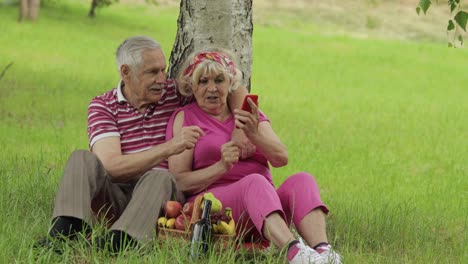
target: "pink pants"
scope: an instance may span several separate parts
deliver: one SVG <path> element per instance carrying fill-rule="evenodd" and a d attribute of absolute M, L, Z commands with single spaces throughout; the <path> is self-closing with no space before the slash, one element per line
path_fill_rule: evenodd
<path fill-rule="evenodd" d="M 292 223 L 297 226 L 306 214 L 319 207 L 325 214 L 329 211 L 321 200 L 318 186 L 314 178 L 309 173 L 301 172 L 287 178 L 281 186 L 276 190 L 274 186 L 261 174 L 251 174 L 234 183 L 224 186 L 218 186 L 206 191 L 211 192 L 222 202 L 223 207 L 232 207 L 233 217 L 237 224 L 237 230 L 238 234 L 245 234 L 247 239 L 253 238 L 255 239 L 262 238 L 262 229 L 265 218 L 273 212 L 278 212 L 285 220 L 288 226 Z M 189 200 L 193 200 L 196 197 L 190 197 Z"/>

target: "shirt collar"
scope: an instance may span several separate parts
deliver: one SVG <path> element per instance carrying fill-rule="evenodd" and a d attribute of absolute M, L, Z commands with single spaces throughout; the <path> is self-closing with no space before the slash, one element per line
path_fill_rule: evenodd
<path fill-rule="evenodd" d="M 127 101 L 122 92 L 122 87 L 124 84 L 122 80 L 120 80 L 117 86 L 117 100 L 119 103 L 126 102 L 127 102 Z"/>

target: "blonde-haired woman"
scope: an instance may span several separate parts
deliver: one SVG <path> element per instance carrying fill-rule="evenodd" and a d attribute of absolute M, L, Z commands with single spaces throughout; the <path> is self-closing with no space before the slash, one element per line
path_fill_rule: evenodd
<path fill-rule="evenodd" d="M 194 148 L 169 158 L 169 169 L 176 177 L 178 187 L 184 192 L 189 201 L 205 191 L 212 192 L 225 206 L 232 208 L 233 217 L 238 224 L 238 231 L 244 235 L 246 239 L 266 239 L 280 248 L 288 247 L 287 259 L 289 263 L 341 263 L 341 258 L 328 244 L 325 228 L 325 215 L 329 211 L 321 200 L 318 187 L 313 177 L 305 172 L 298 173 L 287 178 L 279 188 L 275 189 L 269 167 L 269 163 L 274 167 L 286 166 L 288 159 L 287 148 L 280 140 L 273 130 L 268 119 L 249 98 L 248 102 L 252 109 L 252 113 L 236 109 L 232 112 L 227 103 L 228 94 L 238 87 L 241 81 L 240 71 L 236 67 L 229 52 L 221 50 L 211 50 L 196 53 L 190 56 L 181 69 L 178 80 L 178 91 L 187 96 L 193 95 L 196 101 L 176 111 L 169 122 L 166 135 L 167 140 L 178 134 L 184 126 L 198 126 L 204 131 L 205 135 L 199 138 Z M 229 139 L 236 126 L 243 130 L 248 139 L 256 146 L 256 153 L 248 159 L 239 159 L 239 147 Z M 288 227 L 290 223 L 294 224 L 300 236 L 304 238 L 308 245 L 293 235 Z"/>

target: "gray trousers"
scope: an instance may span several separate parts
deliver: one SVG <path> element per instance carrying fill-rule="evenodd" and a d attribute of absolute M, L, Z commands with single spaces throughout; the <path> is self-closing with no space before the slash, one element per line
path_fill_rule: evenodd
<path fill-rule="evenodd" d="M 177 190 L 175 180 L 172 174 L 165 170 L 151 170 L 145 173 L 134 183 L 115 183 L 107 173 L 98 157 L 92 152 L 84 150 L 77 150 L 72 153 L 68 161 L 56 196 L 53 217 L 64 216 L 69 216 L 81 219 L 90 224 L 94 221 L 96 211 L 107 212 L 107 218 L 112 218 L 110 230 L 122 230 L 133 238 L 141 242 L 151 241 L 155 235 L 157 218 L 159 217 L 164 201 L 176 199 L 183 203 L 183 194 Z"/>

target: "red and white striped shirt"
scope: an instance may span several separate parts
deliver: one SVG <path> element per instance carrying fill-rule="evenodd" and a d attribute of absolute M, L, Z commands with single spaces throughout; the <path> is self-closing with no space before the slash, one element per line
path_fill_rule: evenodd
<path fill-rule="evenodd" d="M 122 155 L 135 153 L 147 150 L 154 146 L 165 142 L 166 127 L 169 119 L 174 111 L 183 104 L 185 99 L 178 94 L 174 80 L 168 80 L 160 100 L 156 103 L 151 105 L 147 108 L 145 113 L 141 113 L 126 100 L 122 93 L 121 87 L 122 81 L 120 81 L 117 87 L 101 95 L 95 97 L 90 103 L 88 109 L 88 130 L 89 146 L 91 150 L 93 146 L 100 139 L 108 137 L 120 137 Z M 167 161 L 160 163 L 156 168 L 167 168 Z"/>

